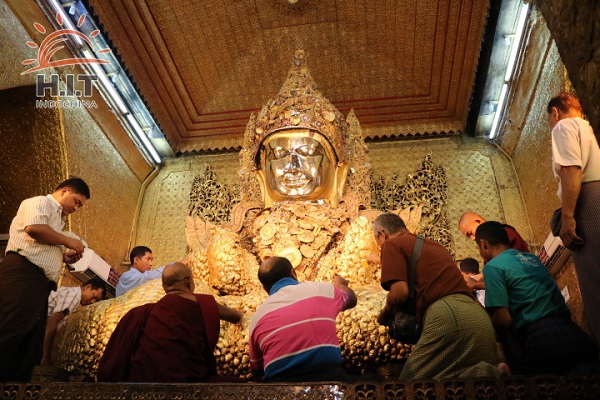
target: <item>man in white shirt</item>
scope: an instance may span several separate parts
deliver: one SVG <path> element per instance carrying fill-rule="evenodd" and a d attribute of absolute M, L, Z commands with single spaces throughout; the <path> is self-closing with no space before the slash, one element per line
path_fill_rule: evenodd
<path fill-rule="evenodd" d="M 576 97 L 567 93 L 562 93 L 550 100 L 548 107 L 548 121 L 552 131 L 552 163 L 554 176 L 558 183 L 558 195 L 562 204 L 562 214 L 560 218 L 560 226 L 555 226 L 564 245 L 571 250 L 578 278 L 587 321 L 597 344 L 600 343 L 600 149 L 596 138 L 588 121 L 584 120 L 581 105 Z"/>
<path fill-rule="evenodd" d="M 162 277 L 164 266 L 156 269 L 152 270 L 153 255 L 151 249 L 145 246 L 137 246 L 132 249 L 130 255 L 131 267 L 129 271 L 125 272 L 120 278 L 116 288 L 116 296 L 120 296 L 128 291 L 133 289 L 148 281 Z"/>
<path fill-rule="evenodd" d="M 48 317 L 44 341 L 44 353 L 40 365 L 50 365 L 52 349 L 56 332 L 63 327 L 66 322 L 66 317 L 75 311 L 76 308 L 80 305 L 84 306 L 93 304 L 104 299 L 106 294 L 106 284 L 101 278 L 91 278 L 79 287 L 60 287 L 56 291 L 52 291 L 48 299 L 48 309 L 47 313 Z"/>
<path fill-rule="evenodd" d="M 78 210 L 90 197 L 89 187 L 81 178 L 70 178 L 63 182 L 50 195 L 34 197 L 24 200 L 11 224 L 5 258 L 0 264 L 0 322 L 0 382 L 16 381 L 25 382 L 29 381 L 35 364 L 40 361 L 42 356 L 48 298 L 52 289 L 56 289 L 56 282 L 59 277 L 63 262 L 73 263 L 80 259 L 84 250 L 84 245 L 75 235 L 62 231 L 67 217 Z M 63 248 L 69 249 L 63 254 Z"/>

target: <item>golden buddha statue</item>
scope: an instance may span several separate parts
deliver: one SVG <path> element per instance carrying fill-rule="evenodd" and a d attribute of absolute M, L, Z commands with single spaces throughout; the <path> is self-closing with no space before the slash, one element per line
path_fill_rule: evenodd
<path fill-rule="evenodd" d="M 237 327 L 222 321 L 221 337 L 216 350 L 219 372 L 249 378 L 248 325 L 251 315 L 267 296 L 257 278 L 259 263 L 269 256 L 283 256 L 290 260 L 300 280 L 331 281 L 336 273 L 347 279 L 359 298 L 358 306 L 338 315 L 338 330 L 345 363 L 359 370 L 405 357 L 409 348 L 388 338 L 386 327 L 377 325 L 376 317 L 386 296 L 379 284 L 380 271 L 377 264 L 370 261 L 369 256 L 378 252 L 370 223 L 380 212 L 370 209 L 370 166 L 359 123 L 352 110 L 346 118 L 319 92 L 306 67 L 303 51 L 297 51 L 294 63 L 278 95 L 267 103 L 257 116 L 252 115 L 246 128 L 243 147 L 240 153 L 240 201 L 231 211 L 229 222 L 219 225 L 199 216 L 189 216 L 186 220 L 186 236 L 190 252 L 188 256 L 198 291 L 214 294 L 219 302 L 246 312 L 243 324 Z M 154 280 L 119 297 L 84 308 L 69 321 L 59 345 L 56 363 L 78 374 L 93 376 L 110 335 L 121 317 L 134 306 L 156 301 L 164 295 L 159 280 Z M 410 230 L 416 231 L 423 206 L 413 201 L 413 206 L 400 212 Z"/>

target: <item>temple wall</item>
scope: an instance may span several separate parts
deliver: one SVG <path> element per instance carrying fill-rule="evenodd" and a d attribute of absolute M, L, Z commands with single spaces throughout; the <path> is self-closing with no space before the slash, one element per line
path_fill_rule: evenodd
<path fill-rule="evenodd" d="M 30 37 L 4 1 L 0 0 L 0 105 L 0 140 L 2 150 L 0 156 L 0 233 L 8 233 L 10 223 L 23 199 L 33 196 L 49 194 L 60 182 L 70 175 L 82 177 L 90 186 L 91 198 L 84 207 L 69 218 L 70 229 L 84 238 L 90 246 L 111 265 L 118 266 L 127 255 L 130 235 L 141 181 L 132 171 L 99 125 L 86 109 L 35 109 L 35 74 L 21 75 L 23 68 L 19 60 L 28 58 L 25 43 Z M 68 275 L 62 284 L 75 285 L 80 283 Z"/>
<path fill-rule="evenodd" d="M 552 175 L 551 158 L 551 139 L 550 130 L 547 120 L 547 104 L 550 98 L 563 91 L 572 91 L 568 76 L 557 49 L 544 20 L 539 12 L 534 8 L 523 62 L 518 73 L 518 81 L 509 103 L 510 107 L 500 131 L 499 144 L 511 156 L 521 186 L 527 214 L 531 222 L 533 239 L 542 244 L 550 232 L 549 223 L 550 217 L 556 208 L 560 207 L 560 201 L 556 195 L 557 185 Z M 567 286 L 570 296 L 569 305 L 577 322 L 584 327 L 583 308 L 576 275 L 571 258 L 556 278 L 560 290 Z"/>
<path fill-rule="evenodd" d="M 458 260 L 469 256 L 479 258 L 475 244 L 462 236 L 457 228 L 459 216 L 465 211 L 472 210 L 479 212 L 487 218 L 506 222 L 516 227 L 530 244 L 535 246 L 519 193 L 518 183 L 511 165 L 501 151 L 491 146 L 488 142 L 475 139 L 462 139 L 458 136 L 450 138 L 413 141 L 373 142 L 367 144 L 374 172 L 389 178 L 395 174 L 405 179 L 407 175 L 417 170 L 427 154 L 431 152 L 433 164 L 442 166 L 446 172 L 448 185 L 448 201 L 444 208 L 447 214 L 453 239 L 453 249 Z M 238 162 L 237 153 L 185 156 L 168 160 L 146 190 L 141 212 L 136 240 L 136 245 L 146 245 L 153 249 L 156 266 L 185 257 L 186 251 L 184 220 L 188 210 L 191 186 L 195 176 L 202 175 L 207 164 L 216 172 L 218 182 L 228 187 L 232 191 L 238 179 Z"/>

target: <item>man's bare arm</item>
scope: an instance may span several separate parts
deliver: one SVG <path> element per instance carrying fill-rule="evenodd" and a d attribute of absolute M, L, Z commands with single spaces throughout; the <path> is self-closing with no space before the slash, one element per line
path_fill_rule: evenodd
<path fill-rule="evenodd" d="M 578 166 L 562 166 L 559 172 L 561 181 L 562 199 L 562 215 L 560 237 L 565 247 L 572 249 L 583 244 L 583 240 L 576 233 L 576 222 L 574 216 L 575 210 L 581 187 L 582 177 L 582 169 Z"/>
<path fill-rule="evenodd" d="M 220 317 L 220 319 L 229 322 L 233 323 L 237 323 L 241 321 L 243 314 L 242 312 L 226 306 L 217 303 Z"/>
<path fill-rule="evenodd" d="M 338 275 L 334 276 L 333 285 L 347 293 L 349 297 L 349 302 L 344 308 L 344 310 L 350 309 L 356 306 L 357 302 L 357 297 L 355 293 L 349 286 L 349 282 L 342 277 Z"/>
<path fill-rule="evenodd" d="M 24 230 L 27 234 L 38 242 L 51 245 L 62 245 L 78 253 L 83 253 L 85 247 L 81 241 L 62 234 L 56 231 L 46 224 L 35 224 L 27 226 Z"/>

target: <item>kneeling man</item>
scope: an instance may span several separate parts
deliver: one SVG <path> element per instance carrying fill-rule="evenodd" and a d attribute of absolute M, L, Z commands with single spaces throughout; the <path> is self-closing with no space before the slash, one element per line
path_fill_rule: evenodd
<path fill-rule="evenodd" d="M 572 321 L 570 312 L 559 289 L 546 268 L 536 256 L 510 248 L 510 240 L 502 224 L 494 221 L 490 221 L 481 224 L 476 231 L 476 240 L 481 256 L 487 261 L 484 277 L 486 289 L 485 305 L 492 318 L 497 334 L 503 342 L 507 360 L 512 371 L 519 374 L 566 374 L 583 365 L 597 363 L 598 359 L 597 351 L 590 338 Z"/>
<path fill-rule="evenodd" d="M 252 371 L 255 377 L 265 382 L 305 382 L 336 381 L 351 382 L 355 380 L 342 369 L 342 357 L 336 329 L 336 317 L 338 312 L 355 307 L 357 300 L 354 291 L 348 287 L 348 282 L 340 276 L 335 276 L 333 284 L 322 282 L 311 282 L 299 283 L 294 270 L 289 260 L 282 257 L 272 257 L 263 262 L 257 276 L 270 297 L 259 307 L 250 322 L 250 354 Z"/>
<path fill-rule="evenodd" d="M 400 376 L 402 380 L 458 378 L 467 378 L 484 376 L 497 377 L 501 376 L 501 370 L 497 368 L 498 360 L 493 326 L 484 309 L 477 303 L 459 271 L 456 267 L 451 254 L 442 245 L 431 240 L 424 239 L 419 257 L 415 257 L 414 285 L 416 304 L 416 319 L 422 326 L 422 334 L 409 356 Z M 383 213 L 375 219 L 373 226 L 376 241 L 381 247 L 381 285 L 388 293 L 385 306 L 378 316 L 378 323 L 386 325 L 404 305 L 409 296 L 409 272 L 417 239 L 415 235 L 408 231 L 402 219 L 394 213 Z"/>

